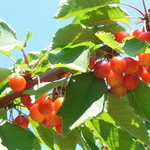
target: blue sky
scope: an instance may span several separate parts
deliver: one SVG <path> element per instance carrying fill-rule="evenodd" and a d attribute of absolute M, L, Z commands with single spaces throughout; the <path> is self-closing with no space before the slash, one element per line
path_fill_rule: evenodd
<path fill-rule="evenodd" d="M 58 29 L 64 26 L 69 23 L 72 19 L 61 21 L 57 21 L 56 19 L 52 19 L 52 18 L 55 14 L 56 13 L 59 2 L 59 0 L 43 0 L 45 1 L 39 0 L 28 0 L 24 1 L 16 0 L 10 1 L 12 0 L 0 0 L 1 7 L 0 12 L 0 18 L 1 18 L 11 25 L 15 30 L 17 34 L 18 40 L 23 40 L 28 30 L 30 30 L 34 35 L 28 42 L 26 52 L 33 51 L 38 51 L 48 46 L 52 40 L 53 35 L 55 34 Z M 142 1 L 138 0 L 134 1 L 130 0 L 123 0 L 123 2 L 128 3 L 137 7 L 142 10 Z M 3 67 L 8 67 L 12 66 L 12 62 L 5 56 L 2 54 L 0 54 L 0 58 L 4 57 L 3 58 L 7 63 L 0 62 L 0 66 Z M 12 53 L 12 57 L 16 59 L 22 57 L 22 53 L 18 50 L 16 50 Z M 136 16 L 140 15 L 139 13 L 127 7 L 123 7 L 125 8 L 129 11 L 132 16 Z M 149 0 L 145 0 L 147 1 L 147 5 L 149 6 L 150 4 Z"/>

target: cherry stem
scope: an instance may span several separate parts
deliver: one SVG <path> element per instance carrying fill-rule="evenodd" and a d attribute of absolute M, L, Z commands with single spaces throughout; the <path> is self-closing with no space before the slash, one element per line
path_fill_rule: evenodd
<path fill-rule="evenodd" d="M 121 3 L 117 3 L 115 4 L 120 4 L 125 5 L 134 9 L 140 13 L 141 13 L 141 15 L 145 17 L 144 13 L 135 7 L 131 5 L 125 3 L 119 2 Z"/>
<path fill-rule="evenodd" d="M 24 57 L 25 62 L 29 67 L 29 62 L 27 57 L 24 51 L 24 49 L 21 49 L 22 52 Z"/>
<path fill-rule="evenodd" d="M 142 0 L 144 8 L 145 14 L 146 17 L 147 15 L 147 10 L 145 2 L 145 0 Z"/>

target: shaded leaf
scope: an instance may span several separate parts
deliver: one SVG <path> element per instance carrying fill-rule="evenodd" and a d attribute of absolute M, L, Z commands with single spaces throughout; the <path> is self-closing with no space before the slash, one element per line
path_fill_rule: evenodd
<path fill-rule="evenodd" d="M 94 102 L 97 101 L 105 94 L 106 90 L 106 86 L 104 80 L 102 80 L 98 78 L 95 77 L 93 73 L 90 73 L 86 74 L 82 74 L 71 78 L 69 83 L 66 88 L 66 92 L 65 99 L 63 105 L 58 112 L 58 115 L 62 117 L 63 118 L 64 126 L 64 130 L 65 134 L 68 133 L 70 127 L 79 119 Z"/>
<path fill-rule="evenodd" d="M 79 0 L 61 0 L 60 2 L 58 11 L 55 17 L 57 19 L 61 20 L 66 19 L 70 17 L 77 16 L 80 14 L 83 14 L 87 12 L 104 6 L 107 5 L 115 3 L 119 3 L 121 1 L 119 0 L 110 0 L 112 1 L 108 0 L 81 0 L 83 1 Z"/>
<path fill-rule="evenodd" d="M 0 76 L 0 82 L 2 82 L 6 79 L 7 79 L 8 76 L 12 74 L 11 70 L 6 68 L 0 68 L 0 73 L 1 71 Z"/>

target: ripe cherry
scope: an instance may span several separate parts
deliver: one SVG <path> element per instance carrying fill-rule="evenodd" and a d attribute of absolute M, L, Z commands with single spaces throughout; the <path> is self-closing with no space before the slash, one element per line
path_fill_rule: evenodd
<path fill-rule="evenodd" d="M 145 32 L 141 33 L 138 37 L 138 38 L 146 41 L 150 44 L 150 32 Z"/>
<path fill-rule="evenodd" d="M 24 94 L 21 96 L 21 100 L 22 104 L 23 104 L 28 108 L 32 105 L 30 95 Z"/>
<path fill-rule="evenodd" d="M 38 106 L 39 112 L 43 115 L 47 115 L 51 113 L 54 109 L 54 102 L 49 98 L 45 98 L 47 99 L 41 99 Z"/>
<path fill-rule="evenodd" d="M 134 73 L 138 70 L 139 64 L 139 62 L 130 57 L 126 57 L 124 58 L 126 62 L 126 67 L 125 72 L 126 74 L 130 74 Z"/>
<path fill-rule="evenodd" d="M 130 75 L 125 75 L 124 80 L 124 84 L 125 88 L 129 90 L 133 90 L 138 86 L 139 80 L 137 76 L 133 74 L 128 74 Z"/>
<path fill-rule="evenodd" d="M 42 96 L 37 99 L 36 103 L 40 103 L 40 102 L 44 100 L 42 99 L 47 99 L 48 98 L 48 94 L 46 93 L 45 92 Z"/>
<path fill-rule="evenodd" d="M 110 93 L 118 97 L 122 97 L 126 95 L 127 94 L 127 90 L 124 86 L 121 86 L 117 87 L 113 88 L 113 86 L 110 90 Z"/>
<path fill-rule="evenodd" d="M 147 72 L 147 70 L 144 70 L 141 76 L 142 81 L 148 84 L 150 84 L 150 73 Z"/>
<path fill-rule="evenodd" d="M 26 81 L 25 78 L 20 75 L 15 75 L 11 76 L 11 77 L 9 81 L 9 85 L 12 90 L 16 92 L 19 92 L 25 89 L 26 85 Z"/>
<path fill-rule="evenodd" d="M 64 97 L 58 97 L 54 102 L 54 110 L 56 111 L 62 106 L 64 99 Z"/>
<path fill-rule="evenodd" d="M 132 34 L 134 38 L 138 38 L 139 35 L 145 31 L 142 29 L 137 29 L 135 30 L 134 30 Z"/>
<path fill-rule="evenodd" d="M 89 61 L 88 69 L 89 67 L 91 70 L 94 69 L 95 61 L 96 61 L 94 57 L 94 56 L 91 55 Z"/>
<path fill-rule="evenodd" d="M 122 32 L 115 33 L 115 41 L 120 42 L 118 43 L 123 43 L 124 38 L 129 37 L 130 37 L 130 34 L 124 31 L 120 31 Z"/>
<path fill-rule="evenodd" d="M 124 80 L 124 76 L 121 74 L 116 73 L 112 71 L 111 71 L 106 78 L 108 84 L 112 87 L 117 87 L 123 85 Z"/>
<path fill-rule="evenodd" d="M 133 74 L 135 74 L 139 77 L 141 77 L 141 76 L 143 72 L 143 67 L 139 65 L 138 70 Z"/>
<path fill-rule="evenodd" d="M 27 129 L 29 122 L 28 118 L 27 117 L 23 115 L 20 115 L 16 117 L 13 121 L 14 124 L 16 124 L 25 129 Z"/>
<path fill-rule="evenodd" d="M 38 107 L 39 103 L 35 103 L 29 108 L 30 112 L 30 115 L 32 120 L 37 122 L 41 122 L 44 121 L 45 117 L 45 116 L 40 113 Z"/>
<path fill-rule="evenodd" d="M 150 53 L 140 53 L 138 54 L 139 60 L 139 64 L 144 67 L 149 67 L 150 65 Z"/>
<path fill-rule="evenodd" d="M 110 65 L 107 61 L 103 60 L 102 60 L 98 62 L 94 65 L 94 72 L 95 76 L 102 79 L 106 77 L 110 71 Z"/>
<path fill-rule="evenodd" d="M 63 128 L 62 124 L 57 124 L 59 125 L 55 126 L 55 128 L 57 132 L 59 135 L 63 135 Z"/>
<path fill-rule="evenodd" d="M 146 68 L 147 72 L 150 73 L 150 66 Z"/>
<path fill-rule="evenodd" d="M 117 57 L 113 57 L 110 61 L 110 63 L 111 69 L 115 72 L 120 74 L 124 73 L 124 72 L 126 68 L 126 63 L 125 59 L 119 56 L 115 56 Z"/>

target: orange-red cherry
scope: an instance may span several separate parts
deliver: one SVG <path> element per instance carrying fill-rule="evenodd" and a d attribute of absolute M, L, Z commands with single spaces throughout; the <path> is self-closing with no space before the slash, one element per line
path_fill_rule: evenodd
<path fill-rule="evenodd" d="M 147 70 L 144 70 L 141 76 L 142 81 L 148 84 L 150 84 L 150 73 L 147 72 Z"/>
<path fill-rule="evenodd" d="M 114 37 L 115 35 L 115 41 L 120 42 L 118 43 L 123 43 L 123 41 L 126 37 L 130 37 L 130 34 L 124 31 L 120 31 L 122 32 L 115 33 Z"/>
<path fill-rule="evenodd" d="M 57 132 L 59 135 L 63 135 L 63 125 L 61 124 L 57 124 L 59 125 L 55 126 L 55 128 Z"/>
<path fill-rule="evenodd" d="M 138 54 L 139 60 L 139 64 L 144 67 L 149 67 L 150 65 L 150 53 L 140 53 Z"/>
<path fill-rule="evenodd" d="M 94 56 L 91 55 L 89 61 L 88 69 L 89 67 L 91 70 L 94 69 L 95 61 L 96 61 Z"/>
<path fill-rule="evenodd" d="M 58 97 L 54 102 L 54 110 L 56 111 L 62 106 L 64 99 L 64 97 Z"/>
<path fill-rule="evenodd" d="M 20 75 L 15 75 L 11 76 L 11 77 L 9 81 L 9 85 L 12 90 L 16 92 L 19 92 L 25 89 L 26 85 L 26 81 L 24 77 Z"/>

